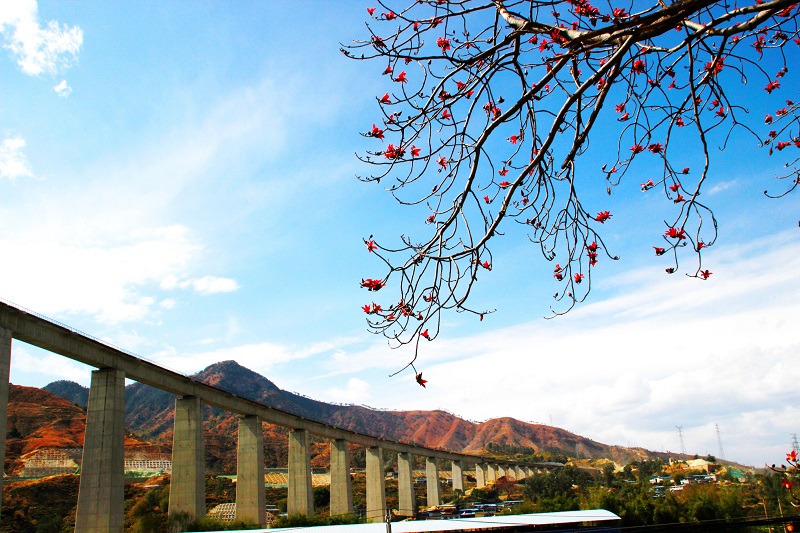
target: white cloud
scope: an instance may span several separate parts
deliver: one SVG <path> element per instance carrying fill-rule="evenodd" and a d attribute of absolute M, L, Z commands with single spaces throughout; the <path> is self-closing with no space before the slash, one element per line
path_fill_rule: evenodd
<path fill-rule="evenodd" d="M 160 283 L 160 287 L 165 290 L 184 289 L 192 290 L 197 293 L 203 295 L 232 292 L 240 288 L 238 284 L 234 279 L 211 276 L 209 275 L 198 278 L 185 279 L 181 280 L 178 276 L 170 275 L 162 279 Z"/>
<path fill-rule="evenodd" d="M 36 381 L 45 385 L 50 382 L 60 380 L 69 380 L 88 386 L 93 368 L 54 353 L 43 351 L 15 342 L 12 347 L 10 382 L 18 384 L 31 383 L 31 376 L 35 376 Z"/>
<path fill-rule="evenodd" d="M 20 68 L 25 74 L 36 76 L 46 73 L 53 74 L 70 67 L 77 59 L 83 40 L 83 31 L 77 26 L 70 27 L 65 24 L 60 26 L 57 21 L 48 21 L 44 27 L 40 23 L 38 13 L 38 3 L 34 0 L 16 0 L 12 2 L 5 2 L 0 11 L 0 30 L 5 41 L 4 48 L 10 50 Z"/>
<path fill-rule="evenodd" d="M 707 191 L 707 194 L 712 195 L 716 194 L 729 189 L 737 185 L 737 180 L 732 180 L 730 181 L 722 181 L 718 183 L 713 187 Z"/>
<path fill-rule="evenodd" d="M 800 289 L 796 274 L 800 269 L 800 244 L 794 233 L 786 233 L 707 255 L 706 261 L 715 265 L 715 276 L 707 282 L 689 278 L 656 274 L 656 268 L 626 274 L 628 289 L 621 296 L 581 307 L 556 320 L 535 322 L 456 339 L 438 338 L 434 347 L 426 345 L 415 364 L 429 382 L 426 391 L 416 391 L 410 371 L 388 381 L 374 370 L 405 364 L 410 353 L 373 347 L 353 354 L 332 354 L 327 364 L 334 374 L 355 373 L 373 383 L 386 383 L 378 400 L 380 406 L 426 409 L 436 405 L 477 420 L 506 415 L 522 420 L 552 421 L 555 425 L 605 443 L 679 451 L 675 425 L 684 426 L 688 453 L 718 453 L 714 423 L 721 425 L 727 458 L 758 465 L 768 461 L 770 452 L 787 445 L 788 434 L 796 419 L 796 385 L 800 380 L 800 367 L 793 362 L 800 345 L 794 322 L 800 311 Z"/>
<path fill-rule="evenodd" d="M 61 97 L 65 98 L 69 96 L 72 92 L 72 88 L 67 84 L 66 80 L 62 80 L 61 82 L 54 87 L 54 91 Z"/>
<path fill-rule="evenodd" d="M 92 315 L 100 322 L 113 323 L 142 319 L 154 311 L 156 300 L 148 288 L 168 275 L 186 270 L 202 251 L 202 247 L 194 241 L 185 227 L 177 226 L 143 229 L 118 236 L 116 242 L 99 244 L 91 242 L 82 242 L 80 238 L 60 239 L 57 231 L 49 238 L 40 234 L 32 241 L 25 232 L 0 234 L 0 247 L 12 251 L 13 260 L 0 262 L 0 292 L 7 299 L 46 314 L 85 313 Z"/>
<path fill-rule="evenodd" d="M 170 348 L 149 356 L 152 360 L 185 374 L 191 374 L 199 371 L 210 365 L 225 360 L 233 360 L 245 367 L 264 375 L 268 375 L 276 365 L 307 358 L 318 353 L 320 348 L 316 345 L 303 347 L 289 346 L 268 342 L 250 344 L 226 347 L 210 351 L 181 354 Z"/>
<path fill-rule="evenodd" d="M 29 177 L 33 176 L 32 170 L 22 150 L 25 146 L 25 140 L 19 136 L 5 138 L 0 145 L 0 178 L 5 178 L 13 180 L 19 177 Z"/>
<path fill-rule="evenodd" d="M 223 278 L 212 276 L 204 276 L 204 277 L 183 281 L 178 285 L 182 288 L 189 288 L 202 295 L 206 295 L 231 292 L 238 290 L 239 286 L 235 280 L 228 278 Z"/>
<path fill-rule="evenodd" d="M 104 158 L 95 159 L 89 167 L 48 176 L 46 191 L 16 191 L 20 199 L 0 205 L 0 241 L 5 255 L 16 259 L 0 263 L 0 296 L 46 314 L 86 313 L 105 323 L 138 320 L 150 316 L 154 309 L 168 309 L 172 301 L 160 306 L 151 302 L 161 290 L 180 288 L 204 295 L 236 291 L 240 284 L 232 277 L 207 275 L 202 266 L 207 251 L 199 236 L 190 232 L 186 223 L 175 223 L 176 211 L 190 204 L 182 194 L 186 185 L 228 173 L 254 149 L 260 158 L 271 158 L 283 149 L 289 113 L 300 106 L 289 105 L 294 88 L 279 89 L 267 81 L 255 89 L 243 89 L 212 108 L 200 123 L 186 123 L 172 132 L 148 138 L 143 146 L 133 146 L 127 153 L 110 153 Z M 15 137 L 3 143 L 0 158 L 1 175 L 8 178 L 33 174 L 22 152 L 25 140 Z M 288 193 L 294 194 L 293 186 L 276 179 L 276 187 L 269 186 L 269 201 L 279 203 Z"/>
<path fill-rule="evenodd" d="M 365 381 L 355 377 L 349 379 L 344 388 L 333 388 L 328 391 L 327 396 L 333 401 L 343 403 L 362 404 L 370 400 L 371 396 L 371 385 Z"/>

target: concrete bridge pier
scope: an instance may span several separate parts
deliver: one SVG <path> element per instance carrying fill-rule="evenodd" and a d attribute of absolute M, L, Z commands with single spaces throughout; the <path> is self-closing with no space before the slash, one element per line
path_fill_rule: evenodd
<path fill-rule="evenodd" d="M 261 526 L 266 528 L 266 509 L 264 467 L 264 454 L 262 420 L 258 415 L 247 415 L 239 419 L 237 451 L 236 515 L 236 519 Z"/>
<path fill-rule="evenodd" d="M 175 405 L 171 476 L 168 514 L 171 519 L 180 514 L 187 514 L 192 520 L 206 515 L 205 495 L 205 476 L 204 433 L 202 404 L 199 398 L 190 396 L 176 398 Z"/>
<path fill-rule="evenodd" d="M 487 475 L 486 480 L 487 484 L 494 484 L 499 476 L 498 475 L 498 465 L 491 463 L 487 465 Z"/>
<path fill-rule="evenodd" d="M 330 492 L 330 516 L 353 514 L 352 484 L 350 470 L 351 461 L 349 449 L 347 440 L 342 439 L 336 439 L 331 441 L 330 448 L 330 459 L 331 463 L 330 470 L 331 479 Z"/>
<path fill-rule="evenodd" d="M 5 328 L 0 328 L 0 465 L 4 464 L 6 445 L 7 417 L 8 403 L 9 381 L 11 354 L 12 331 Z M 2 494 L 2 468 L 0 468 L 0 497 Z M 0 498 L 0 511 L 1 505 L 2 498 Z"/>
<path fill-rule="evenodd" d="M 366 447 L 366 516 L 367 522 L 383 522 L 386 516 L 385 475 L 382 448 L 376 446 Z"/>
<path fill-rule="evenodd" d="M 312 474 L 310 452 L 310 435 L 307 429 L 292 429 L 289 434 L 288 462 L 289 478 L 287 509 L 289 515 L 295 514 L 314 515 L 312 480 Z"/>
<path fill-rule="evenodd" d="M 483 464 L 476 464 L 476 488 L 482 488 L 487 486 L 487 466 Z"/>
<path fill-rule="evenodd" d="M 439 481 L 439 477 L 438 464 L 436 458 L 426 457 L 427 502 L 428 507 L 441 505 L 441 487 Z"/>
<path fill-rule="evenodd" d="M 92 371 L 87 411 L 86 424 L 76 517 L 75 530 L 81 533 L 122 532 L 124 524 L 124 422 L 125 413 L 124 396 L 125 375 L 122 371 L 108 368 Z"/>
<path fill-rule="evenodd" d="M 507 469 L 506 465 L 501 464 L 496 466 L 496 479 L 498 479 L 502 477 L 507 476 Z"/>
<path fill-rule="evenodd" d="M 403 516 L 413 516 L 416 510 L 416 503 L 414 491 L 412 455 L 408 452 L 400 452 L 398 456 L 398 515 Z"/>
<path fill-rule="evenodd" d="M 525 473 L 524 468 L 520 466 L 515 467 L 516 474 L 516 478 L 519 482 L 520 481 L 524 480 L 526 476 Z"/>
<path fill-rule="evenodd" d="M 453 491 L 460 490 L 463 494 L 464 490 L 464 482 L 463 465 L 462 461 L 452 461 L 452 487 Z"/>

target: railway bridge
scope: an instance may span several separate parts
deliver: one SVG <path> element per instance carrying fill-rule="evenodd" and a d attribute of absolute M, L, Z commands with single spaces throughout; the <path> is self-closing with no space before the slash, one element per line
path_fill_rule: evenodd
<path fill-rule="evenodd" d="M 236 519 L 262 526 L 266 525 L 264 471 L 263 422 L 289 428 L 288 491 L 288 513 L 313 514 L 313 502 L 310 439 L 312 434 L 330 440 L 330 515 L 353 513 L 349 449 L 350 443 L 366 448 L 366 504 L 368 521 L 382 521 L 386 514 L 383 451 L 397 452 L 400 515 L 412 515 L 414 511 L 413 457 L 424 457 L 426 465 L 426 495 L 429 506 L 441 504 L 439 468 L 451 468 L 453 489 L 463 490 L 465 471 L 474 468 L 477 485 L 484 486 L 503 476 L 522 479 L 536 472 L 563 466 L 555 463 L 519 463 L 425 447 L 380 438 L 340 428 L 269 407 L 172 371 L 28 310 L 0 301 L 0 465 L 5 455 L 9 375 L 13 340 L 23 342 L 94 367 L 91 378 L 76 518 L 76 531 L 83 533 L 122 531 L 124 515 L 124 385 L 127 378 L 176 395 L 169 507 L 169 514 L 184 513 L 196 518 L 206 515 L 202 405 L 210 405 L 239 415 L 237 455 Z"/>

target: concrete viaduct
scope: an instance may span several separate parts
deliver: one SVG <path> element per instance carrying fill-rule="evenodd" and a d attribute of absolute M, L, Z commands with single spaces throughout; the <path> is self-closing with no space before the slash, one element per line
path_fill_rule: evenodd
<path fill-rule="evenodd" d="M 477 485 L 484 486 L 503 476 L 521 479 L 540 471 L 562 466 L 554 463 L 516 463 L 406 444 L 346 430 L 271 408 L 158 366 L 36 314 L 0 301 L 0 464 L 5 455 L 8 393 L 12 338 L 97 368 L 92 371 L 75 528 L 79 533 L 122 531 L 124 510 L 124 386 L 126 377 L 176 395 L 169 507 L 169 514 L 184 513 L 197 518 L 205 515 L 205 473 L 202 405 L 207 404 L 238 414 L 236 519 L 264 526 L 266 521 L 262 422 L 289 428 L 289 482 L 287 508 L 289 513 L 313 514 L 313 502 L 310 439 L 311 434 L 330 440 L 331 462 L 330 515 L 353 513 L 348 443 L 364 446 L 366 450 L 366 506 L 368 521 L 383 521 L 386 514 L 383 450 L 397 452 L 399 500 L 399 515 L 412 515 L 414 511 L 413 456 L 425 457 L 428 506 L 442 503 L 438 471 L 440 462 L 451 463 L 453 489 L 463 489 L 465 465 L 474 465 Z"/>

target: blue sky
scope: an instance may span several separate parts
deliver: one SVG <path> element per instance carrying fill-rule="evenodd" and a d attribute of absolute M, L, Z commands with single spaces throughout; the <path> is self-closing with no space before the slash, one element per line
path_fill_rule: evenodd
<path fill-rule="evenodd" d="M 287 389 L 323 400 L 397 409 L 445 409 L 475 421 L 504 416 L 555 425 L 604 443 L 680 451 L 676 426 L 683 426 L 687 452 L 718 455 L 715 423 L 719 425 L 726 457 L 755 465 L 779 461 L 800 426 L 797 316 L 800 309 L 800 213 L 795 195 L 775 202 L 762 196 L 776 170 L 747 138 L 714 160 L 707 198 L 720 220 L 720 237 L 704 263 L 714 274 L 708 282 L 663 273 L 666 263 L 651 256 L 665 218 L 654 198 L 641 194 L 635 177 L 603 206 L 616 214 L 605 230 L 607 243 L 622 259 L 596 269 L 591 298 L 565 317 L 546 321 L 552 293 L 551 266 L 522 240 L 506 238 L 495 249 L 493 267 L 475 295 L 480 307 L 499 310 L 481 322 L 462 315 L 445 315 L 443 333 L 421 353 L 418 367 L 429 381 L 427 390 L 417 386 L 409 372 L 389 378 L 411 355 L 367 333 L 362 305 L 371 299 L 359 286 L 360 278 L 384 275 L 361 241 L 372 233 L 387 241 L 422 228 L 419 214 L 398 208 L 379 186 L 363 184 L 354 177 L 367 171 L 355 156 L 376 141 L 359 136 L 379 117 L 375 97 L 391 89 L 380 65 L 346 60 L 338 45 L 365 36 L 366 4 L 343 2 L 134 3 L 1 1 L 0 9 L 0 298 L 32 309 L 173 369 L 191 374 L 219 360 L 234 359 Z M 12 383 L 39 386 L 61 378 L 88 384 L 90 368 L 16 342 L 12 359 Z M 797 77 L 786 76 L 783 97 L 797 99 Z"/>

